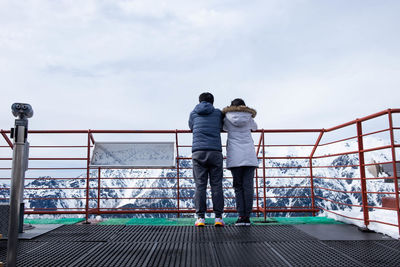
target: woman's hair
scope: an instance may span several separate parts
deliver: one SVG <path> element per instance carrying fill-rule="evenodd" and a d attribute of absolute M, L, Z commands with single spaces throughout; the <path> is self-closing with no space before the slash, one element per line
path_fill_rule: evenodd
<path fill-rule="evenodd" d="M 245 103 L 241 98 L 237 98 L 235 99 L 231 102 L 231 106 L 245 106 Z"/>

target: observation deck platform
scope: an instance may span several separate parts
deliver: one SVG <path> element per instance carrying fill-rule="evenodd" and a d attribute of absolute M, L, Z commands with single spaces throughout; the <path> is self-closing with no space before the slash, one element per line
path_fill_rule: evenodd
<path fill-rule="evenodd" d="M 266 223 L 262 222 L 263 218 L 254 218 L 252 227 L 237 227 L 232 225 L 234 218 L 227 218 L 227 226 L 215 228 L 212 224 L 202 228 L 192 226 L 193 219 L 186 218 L 178 219 L 116 219 L 103 221 L 99 224 L 79 224 L 61 225 L 57 228 L 42 235 L 29 240 L 20 240 L 17 266 L 400 266 L 400 241 L 378 233 L 360 232 L 356 226 L 338 223 L 331 219 L 316 217 L 303 217 L 301 218 L 272 218 Z M 6 258 L 5 242 L 1 240 L 0 261 L 5 262 Z"/>

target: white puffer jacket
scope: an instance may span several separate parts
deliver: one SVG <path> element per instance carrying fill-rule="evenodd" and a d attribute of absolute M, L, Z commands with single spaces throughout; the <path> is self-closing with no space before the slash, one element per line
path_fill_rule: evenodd
<path fill-rule="evenodd" d="M 228 169 L 233 167 L 248 166 L 258 166 L 258 160 L 256 154 L 253 140 L 251 134 L 251 130 L 257 130 L 257 125 L 253 118 L 256 116 L 256 110 L 243 106 L 230 106 L 225 108 L 221 111 L 225 114 L 223 130 L 228 132 L 227 147 L 227 159 L 226 164 Z"/>

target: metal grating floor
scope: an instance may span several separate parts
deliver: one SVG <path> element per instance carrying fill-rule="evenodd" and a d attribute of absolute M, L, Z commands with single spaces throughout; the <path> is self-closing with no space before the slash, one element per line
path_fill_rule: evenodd
<path fill-rule="evenodd" d="M 242 227 L 229 226 L 222 228 L 217 228 L 210 226 L 199 228 L 188 226 L 159 226 L 65 225 L 37 238 L 27 241 L 20 241 L 18 256 L 18 266 L 400 266 L 400 241 L 391 239 L 383 240 L 333 240 L 319 239 L 291 225 L 273 225 Z M 0 245 L 0 262 L 6 262 L 6 249 Z"/>

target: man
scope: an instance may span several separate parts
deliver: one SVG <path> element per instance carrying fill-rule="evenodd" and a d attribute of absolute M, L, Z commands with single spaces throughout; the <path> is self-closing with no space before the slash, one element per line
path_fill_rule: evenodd
<path fill-rule="evenodd" d="M 222 217 L 224 206 L 224 199 L 222 186 L 223 170 L 223 159 L 220 133 L 223 125 L 223 116 L 221 111 L 213 107 L 214 98 L 211 93 L 205 92 L 199 96 L 199 103 L 190 114 L 189 122 L 189 126 L 193 133 L 192 153 L 193 165 L 193 175 L 196 187 L 195 192 L 195 206 L 197 217 L 195 226 L 205 226 L 205 214 L 207 210 L 207 201 L 206 194 L 208 179 L 210 180 L 213 206 L 213 210 L 215 214 L 215 226 L 225 226 Z"/>

